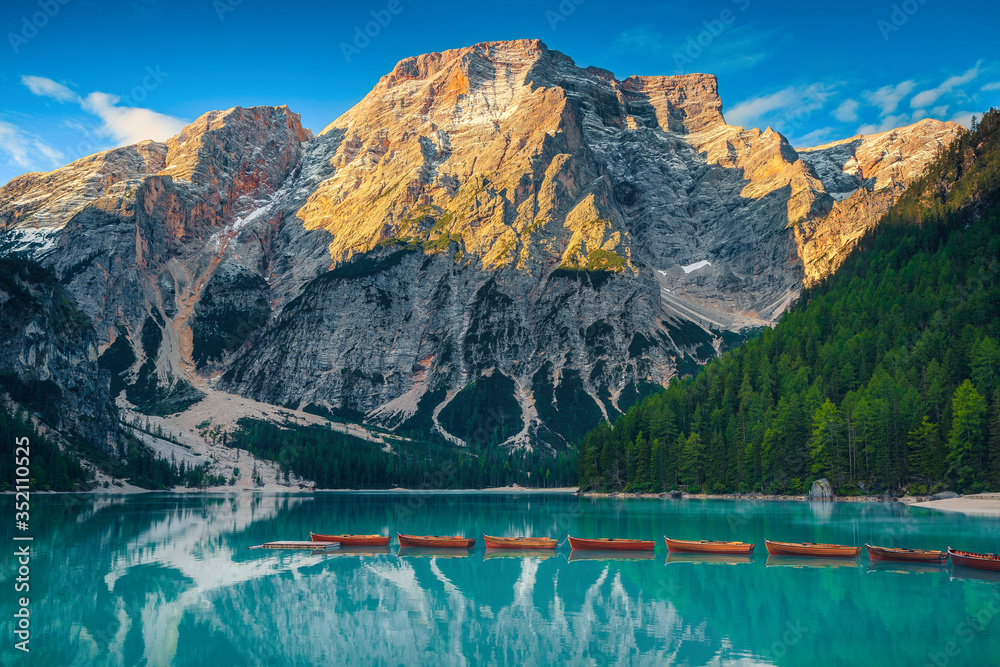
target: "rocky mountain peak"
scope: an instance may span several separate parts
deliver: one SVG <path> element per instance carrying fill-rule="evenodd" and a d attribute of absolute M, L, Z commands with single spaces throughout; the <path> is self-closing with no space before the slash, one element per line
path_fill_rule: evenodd
<path fill-rule="evenodd" d="M 292 112 L 286 106 L 274 107 L 234 107 L 224 111 L 208 112 L 183 128 L 179 134 L 167 141 L 168 151 L 162 173 L 198 184 L 239 173 L 268 172 L 259 174 L 271 188 L 278 187 L 298 160 L 301 144 L 312 137 L 311 132 L 302 127 L 299 115 Z M 254 151 L 247 151 L 246 147 L 255 147 Z"/>
<path fill-rule="evenodd" d="M 133 363 L 114 372 L 129 401 L 146 409 L 174 409 L 214 386 L 273 404 L 318 407 L 395 428 L 433 430 L 452 442 L 468 442 L 450 405 L 506 406 L 501 432 L 491 435 L 509 446 L 566 443 L 578 435 L 574 429 L 627 409 L 650 384 L 661 384 L 713 357 L 736 332 L 773 323 L 805 283 L 825 276 L 909 181 L 961 128 L 929 121 L 894 131 L 796 151 L 778 130 L 728 126 L 714 75 L 617 77 L 606 69 L 584 68 L 537 40 L 486 43 L 401 60 L 363 99 L 313 138 L 287 107 L 236 108 L 205 114 L 163 145 L 148 142 L 94 156 L 47 174 L 25 175 L 0 189 L 0 249 L 32 249 L 52 266 L 94 325 L 102 352 L 132 350 Z"/>

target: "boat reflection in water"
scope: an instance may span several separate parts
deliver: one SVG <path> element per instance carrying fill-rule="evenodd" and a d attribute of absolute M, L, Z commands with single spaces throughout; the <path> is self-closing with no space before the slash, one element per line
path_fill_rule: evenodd
<path fill-rule="evenodd" d="M 749 564 L 753 562 L 753 556 L 749 554 L 724 554 L 676 552 L 670 551 L 667 556 L 665 564 L 678 563 L 717 564 Z"/>
<path fill-rule="evenodd" d="M 541 560 L 547 559 L 556 555 L 556 551 L 537 549 L 520 549 L 498 548 L 487 548 L 484 554 L 484 560 L 507 558 L 533 558 Z"/>
<path fill-rule="evenodd" d="M 876 560 L 869 562 L 866 572 L 870 573 L 887 572 L 902 574 L 942 574 L 945 570 L 942 563 L 915 563 L 896 561 L 880 561 Z"/>
<path fill-rule="evenodd" d="M 768 556 L 765 566 L 769 568 L 776 567 L 809 568 L 840 568 L 857 569 L 859 565 L 857 560 L 837 557 L 786 556 L 773 554 Z"/>
<path fill-rule="evenodd" d="M 951 580 L 973 580 L 1000 583 L 1000 571 L 989 570 L 985 570 L 958 565 L 953 565 L 951 571 Z"/>
<path fill-rule="evenodd" d="M 375 546 L 343 546 L 338 550 L 321 550 L 314 553 L 330 556 L 353 557 L 364 557 L 385 556 L 392 555 L 389 547 L 385 546 L 381 547 Z"/>
<path fill-rule="evenodd" d="M 794 539 L 836 539 L 848 520 L 857 522 L 857 535 L 879 534 L 890 521 L 909 516 L 914 542 L 957 543 L 974 550 L 994 549 L 1000 538 L 1000 522 L 910 510 L 891 504 L 835 503 L 835 522 L 814 525 L 810 508 L 799 504 L 716 501 L 666 504 L 654 499 L 590 500 L 569 495 L 421 494 L 333 494 L 281 495 L 141 494 L 120 497 L 44 494 L 31 504 L 42 530 L 35 537 L 32 566 L 42 573 L 30 592 L 46 602 L 51 622 L 38 623 L 36 639 L 54 665 L 118 664 L 160 666 L 366 664 L 391 665 L 576 664 L 791 666 L 926 664 L 969 614 L 989 607 L 1000 589 L 994 573 L 946 567 L 941 575 L 920 577 L 919 599 L 934 599 L 934 605 L 920 604 L 911 585 L 890 573 L 865 575 L 855 560 L 773 558 L 747 566 L 662 565 L 688 561 L 652 552 L 551 551 L 484 562 L 476 550 L 405 549 L 361 554 L 297 551 L 250 551 L 247 547 L 278 536 L 299 537 L 337 517 L 338 530 L 351 533 L 390 532 L 408 501 L 419 502 L 420 513 L 407 515 L 408 528 L 428 534 L 463 528 L 489 534 L 543 533 L 552 529 L 554 517 L 573 517 L 565 531 L 596 535 L 623 531 L 655 535 L 660 529 L 724 535 L 734 514 L 747 518 L 748 524 Z M 1000 633 L 984 631 L 962 647 L 961 664 L 994 666 L 1000 653 Z M 806 640 L 780 645 L 785 655 L 777 661 L 769 648 L 800 618 L 809 632 Z M 9 642 L 0 646 L 0 665 L 23 663 Z M 0 615 L 14 614 L 17 607 L 11 596 L 0 596 Z M 634 525 L 621 524 L 623 514 L 651 519 Z M 832 566 L 860 568 L 855 570 L 794 569 Z"/>
<path fill-rule="evenodd" d="M 396 553 L 397 557 L 404 558 L 412 557 L 417 558 L 467 558 L 470 554 L 470 550 L 464 549 L 439 548 L 423 547 L 399 547 Z"/>
<path fill-rule="evenodd" d="M 570 552 L 568 559 L 569 562 L 583 561 L 644 561 L 655 560 L 656 557 L 654 551 L 628 551 L 606 550 L 580 550 L 576 549 Z"/>

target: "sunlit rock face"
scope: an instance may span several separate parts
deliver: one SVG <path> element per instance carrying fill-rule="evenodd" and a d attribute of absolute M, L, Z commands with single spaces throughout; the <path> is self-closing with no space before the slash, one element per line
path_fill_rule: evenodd
<path fill-rule="evenodd" d="M 932 121 L 885 134 L 797 152 L 779 132 L 728 126 L 714 76 L 628 77 L 578 65 L 536 40 L 489 43 L 402 60 L 362 101 L 314 137 L 285 106 L 206 113 L 165 144 L 148 142 L 95 155 L 48 174 L 27 174 L 0 188 L 0 248 L 29 250 L 54 267 L 97 328 L 102 351 L 123 335 L 136 359 L 121 375 L 123 382 L 157 388 L 131 398 L 180 408 L 212 385 L 271 403 L 349 409 L 391 429 L 427 423 L 447 437 L 437 417 L 462 389 L 484 376 L 505 378 L 523 426 L 506 444 L 562 446 L 571 436 L 563 424 L 613 416 L 633 403 L 643 385 L 664 383 L 718 354 L 727 335 L 774 322 L 804 284 L 828 274 L 908 181 L 960 128 Z"/>
<path fill-rule="evenodd" d="M 877 134 L 857 137 L 817 147 L 798 151 L 804 162 L 812 166 L 837 202 L 826 216 L 808 221 L 796 227 L 795 236 L 805 271 L 804 286 L 812 286 L 836 270 L 865 233 L 874 227 L 878 221 L 910 183 L 920 176 L 928 163 L 965 130 L 959 124 L 926 119 L 912 125 Z"/>

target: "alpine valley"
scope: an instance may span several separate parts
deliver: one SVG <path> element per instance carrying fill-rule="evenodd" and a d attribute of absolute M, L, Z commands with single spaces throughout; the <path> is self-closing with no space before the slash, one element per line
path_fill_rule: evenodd
<path fill-rule="evenodd" d="M 0 188 L 0 379 L 8 417 L 110 470 L 145 446 L 174 461 L 171 473 L 143 473 L 165 485 L 181 459 L 210 478 L 229 476 L 228 447 L 266 429 L 297 422 L 305 433 L 336 433 L 348 451 L 359 442 L 385 458 L 404 454 L 431 469 L 440 452 L 465 453 L 461 466 L 483 453 L 544 460 L 569 451 L 589 429 L 628 410 L 653 390 L 701 366 L 776 321 L 801 292 L 830 276 L 933 159 L 966 130 L 934 120 L 816 147 L 794 148 L 778 129 L 727 125 L 715 76 L 703 74 L 619 78 L 606 70 L 582 67 L 536 40 L 486 43 L 402 60 L 359 103 L 314 136 L 287 107 L 236 108 L 206 113 L 165 143 L 144 142 L 85 157 L 53 172 L 24 174 Z M 299 476 L 320 486 L 420 483 L 394 473 L 323 477 L 299 469 Z M 277 461 L 287 476 L 290 454 L 247 446 L 256 457 Z M 471 485 L 520 479 L 471 476 Z"/>

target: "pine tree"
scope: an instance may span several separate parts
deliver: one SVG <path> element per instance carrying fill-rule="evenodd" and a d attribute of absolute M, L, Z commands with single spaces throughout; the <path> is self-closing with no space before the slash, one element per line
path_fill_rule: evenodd
<path fill-rule="evenodd" d="M 681 478 L 684 484 L 689 484 L 700 485 L 703 480 L 702 458 L 703 444 L 700 436 L 693 431 L 684 441 L 681 462 Z"/>
<path fill-rule="evenodd" d="M 970 380 L 966 379 L 956 390 L 953 399 L 952 427 L 949 436 L 949 448 L 947 460 L 949 468 L 949 474 L 960 490 L 965 491 L 975 487 L 976 482 L 982 481 L 982 473 L 985 462 L 985 431 L 983 422 L 986 415 L 986 403 Z"/>
<path fill-rule="evenodd" d="M 988 420 L 989 424 L 988 430 L 987 479 L 992 490 L 1000 490 L 1000 391 L 994 393 L 993 403 L 990 408 Z"/>
<path fill-rule="evenodd" d="M 841 459 L 841 449 L 843 442 L 843 422 L 837 407 L 828 399 L 814 412 L 812 434 L 808 444 L 811 458 L 811 466 L 810 471 L 812 475 L 830 477 L 837 486 L 846 480 Z"/>
<path fill-rule="evenodd" d="M 930 479 L 936 479 L 940 469 L 939 454 L 939 437 L 937 425 L 931 422 L 925 414 L 919 426 L 910 431 L 908 438 L 908 444 L 910 451 L 911 468 L 918 476 Z"/>

